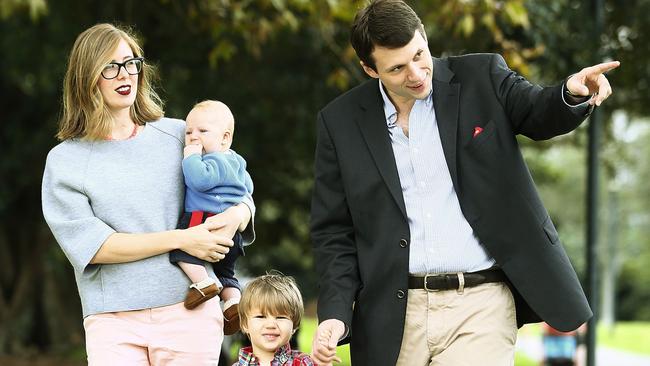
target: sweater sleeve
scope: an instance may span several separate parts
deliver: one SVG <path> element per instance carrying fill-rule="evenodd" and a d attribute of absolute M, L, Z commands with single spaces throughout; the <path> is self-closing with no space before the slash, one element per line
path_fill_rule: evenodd
<path fill-rule="evenodd" d="M 256 207 L 253 200 L 252 195 L 248 194 L 244 196 L 244 197 L 241 203 L 245 204 L 251 212 L 251 217 L 250 221 L 242 233 L 243 245 L 247 246 L 253 243 L 256 238 L 256 235 L 254 227 L 254 219 L 256 211 Z"/>
<path fill-rule="evenodd" d="M 60 145 L 48 154 L 42 184 L 42 208 L 44 217 L 54 236 L 68 259 L 77 272 L 83 272 L 101 246 L 111 234 L 116 233 L 113 229 L 95 216 L 89 199 L 84 192 L 83 185 L 83 178 L 87 161 L 87 154 L 80 154 L 76 151 L 66 150 L 64 145 Z"/>
<path fill-rule="evenodd" d="M 207 154 L 203 156 L 195 154 L 183 159 L 182 165 L 185 180 L 185 184 L 192 189 L 199 192 L 205 192 L 233 178 L 230 171 L 229 166 L 218 154 Z"/>
<path fill-rule="evenodd" d="M 254 188 L 251 176 L 250 175 L 247 170 L 247 164 L 244 158 L 239 155 L 234 153 L 239 163 L 238 176 L 243 178 L 243 182 L 245 187 L 248 194 L 252 195 Z"/>
<path fill-rule="evenodd" d="M 240 163 L 240 170 L 239 174 L 244 177 L 244 184 L 246 188 L 247 194 L 243 197 L 242 203 L 246 204 L 249 208 L 251 212 L 251 219 L 248 225 L 242 233 L 243 243 L 245 246 L 249 245 L 253 243 L 256 237 L 254 229 L 254 220 L 256 209 L 252 196 L 253 190 L 253 184 L 252 179 L 250 175 L 246 169 L 247 165 L 245 160 L 237 154 L 238 160 Z"/>

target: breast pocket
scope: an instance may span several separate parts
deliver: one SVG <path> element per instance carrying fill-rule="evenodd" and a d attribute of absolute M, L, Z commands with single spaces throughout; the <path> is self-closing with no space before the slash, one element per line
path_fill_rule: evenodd
<path fill-rule="evenodd" d="M 484 126 L 477 126 L 474 128 L 483 128 L 478 134 L 474 130 L 472 136 L 468 143 L 466 144 L 466 148 L 470 150 L 475 150 L 479 148 L 483 145 L 488 141 L 495 138 L 496 126 L 495 122 L 493 120 L 489 120 Z"/>

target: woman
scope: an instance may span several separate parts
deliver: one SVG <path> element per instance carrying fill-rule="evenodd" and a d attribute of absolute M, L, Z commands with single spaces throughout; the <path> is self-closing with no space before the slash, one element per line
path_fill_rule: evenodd
<path fill-rule="evenodd" d="M 200 225 L 186 230 L 174 230 L 183 208 L 183 182 L 181 165 L 185 126 L 184 121 L 164 118 L 161 101 L 150 85 L 154 70 L 144 61 L 142 49 L 131 34 L 110 24 L 98 24 L 79 34 L 71 52 L 63 88 L 63 111 L 57 136 L 62 142 L 49 152 L 45 168 L 42 191 L 44 217 L 73 267 L 82 304 L 89 365 L 155 365 L 173 361 L 175 365 L 193 365 L 216 364 L 223 338 L 223 317 L 217 300 L 211 300 L 189 312 L 182 304 L 190 282 L 182 271 L 168 260 L 168 252 L 176 248 L 210 262 L 220 261 L 231 245 L 236 230 L 243 231 L 244 241 L 251 242 L 254 238 L 253 225 L 248 225 L 254 210 L 251 197 Z M 207 266 L 210 276 L 214 276 L 211 266 Z"/>

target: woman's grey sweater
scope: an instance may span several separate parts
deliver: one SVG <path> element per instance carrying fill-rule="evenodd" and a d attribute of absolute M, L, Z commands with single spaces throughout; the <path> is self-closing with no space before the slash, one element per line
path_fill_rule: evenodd
<path fill-rule="evenodd" d="M 132 262 L 115 264 L 93 264 L 89 263 L 106 239 L 113 233 L 150 233 L 174 229 L 183 210 L 184 188 L 181 166 L 185 126 L 182 120 L 163 118 L 157 122 L 147 123 L 138 135 L 130 139 L 118 141 L 88 141 L 77 139 L 67 140 L 54 147 L 48 155 L 42 184 L 42 202 L 44 216 L 57 241 L 74 268 L 84 316 L 98 313 L 133 310 L 165 306 L 183 301 L 190 283 L 186 275 L 175 265 L 170 262 L 167 253 Z M 251 223 L 244 234 L 247 241 L 252 241 L 254 235 Z M 214 276 L 211 266 L 207 266 L 210 275 Z"/>

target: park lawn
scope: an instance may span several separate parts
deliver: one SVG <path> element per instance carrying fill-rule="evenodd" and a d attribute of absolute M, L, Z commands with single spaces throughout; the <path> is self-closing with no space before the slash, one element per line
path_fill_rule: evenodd
<path fill-rule="evenodd" d="M 617 349 L 639 354 L 650 355 L 650 322 L 617 322 L 610 330 L 602 325 L 598 327 L 597 338 L 597 345 Z"/>
<path fill-rule="evenodd" d="M 315 331 L 316 325 L 316 319 L 312 318 L 303 318 L 298 340 L 301 351 L 308 353 L 311 352 L 312 337 Z M 349 345 L 339 346 L 337 350 L 337 355 L 342 358 L 342 363 L 335 365 L 340 366 L 350 366 Z M 515 366 L 538 366 L 538 363 L 520 354 L 516 354 L 515 361 Z"/>
<path fill-rule="evenodd" d="M 535 361 L 536 360 L 531 359 L 520 353 L 516 353 L 515 356 L 514 366 L 539 366 L 539 362 Z"/>
<path fill-rule="evenodd" d="M 597 347 L 605 347 L 645 355 L 650 355 L 650 322 L 617 322 L 610 330 L 601 324 L 598 326 L 597 339 Z M 530 336 L 537 336 L 541 337 L 541 323 L 526 324 L 518 333 Z"/>
<path fill-rule="evenodd" d="M 597 347 L 605 347 L 638 354 L 650 355 L 650 322 L 642 322 L 617 322 L 610 330 L 601 324 L 598 328 L 597 339 Z M 541 327 L 539 322 L 534 324 L 528 324 L 519 330 L 519 335 L 536 336 L 541 337 Z"/>

